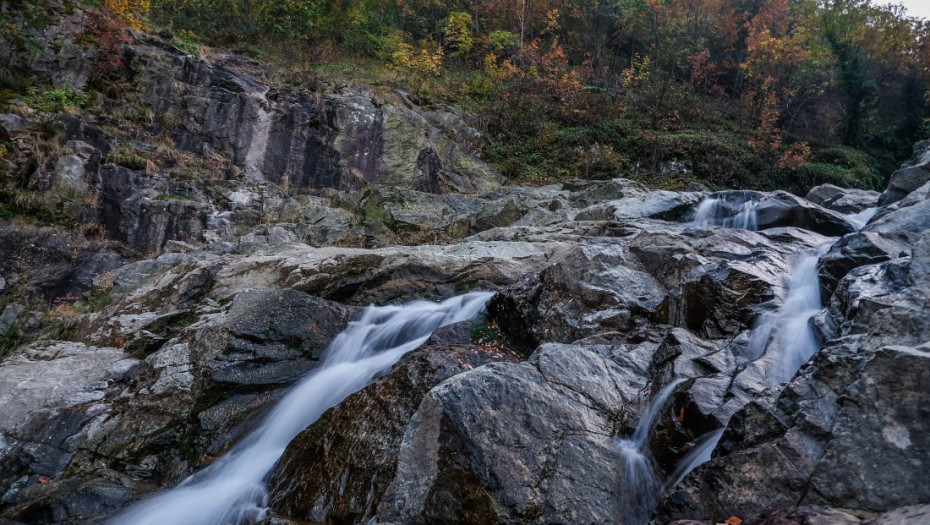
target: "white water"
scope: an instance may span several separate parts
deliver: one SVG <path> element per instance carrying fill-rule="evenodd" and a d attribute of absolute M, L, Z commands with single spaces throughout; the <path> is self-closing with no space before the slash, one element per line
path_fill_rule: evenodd
<path fill-rule="evenodd" d="M 646 412 L 641 418 L 632 436 L 627 439 L 618 439 L 616 444 L 624 459 L 624 471 L 621 507 L 622 511 L 622 524 L 634 525 L 647 523 L 662 492 L 660 482 L 647 452 L 648 448 L 647 438 L 657 416 L 674 390 L 685 379 L 679 379 L 664 387 L 651 401 Z"/>
<path fill-rule="evenodd" d="M 754 231 L 758 229 L 757 201 L 753 199 L 748 199 L 740 203 L 731 202 L 724 197 L 707 197 L 698 205 L 693 222 L 694 226 L 703 227 L 718 226 L 723 227 L 744 229 Z"/>
<path fill-rule="evenodd" d="M 143 525 L 218 525 L 260 521 L 266 517 L 268 495 L 265 485 L 266 477 L 291 440 L 327 410 L 366 385 L 389 368 L 406 353 L 422 345 L 436 328 L 474 318 L 492 294 L 485 292 L 474 292 L 438 303 L 422 301 L 403 306 L 370 307 L 329 345 L 318 368 L 310 372 L 272 409 L 259 428 L 210 466 L 185 480 L 176 488 L 136 504 L 111 520 L 110 524 Z"/>
<path fill-rule="evenodd" d="M 787 284 L 787 293 L 783 303 L 777 311 L 763 314 L 756 323 L 751 334 L 746 357 L 752 361 L 761 357 L 765 362 L 766 380 L 772 385 L 790 380 L 801 366 L 819 349 L 809 320 L 822 309 L 817 268 L 818 258 L 829 248 L 829 244 L 824 244 L 816 252 L 803 255 L 795 264 Z"/>
<path fill-rule="evenodd" d="M 787 284 L 788 292 L 782 305 L 777 311 L 762 315 L 753 330 L 750 339 L 747 357 L 751 360 L 761 358 L 766 361 L 767 379 L 771 385 L 789 380 L 797 371 L 819 348 L 810 325 L 810 318 L 821 310 L 817 263 L 819 257 L 830 245 L 826 244 L 814 253 L 806 254 L 796 262 Z M 724 431 L 723 428 L 711 431 L 699 437 L 691 451 L 681 459 L 673 472 L 661 483 L 651 461 L 647 438 L 657 416 L 674 389 L 684 379 L 679 379 L 662 390 L 652 402 L 631 437 L 617 442 L 624 460 L 623 496 L 621 502 L 622 522 L 627 525 L 643 525 L 649 522 L 659 497 L 680 482 L 696 467 L 711 459 L 711 455 Z"/>
<path fill-rule="evenodd" d="M 704 434 L 697 439 L 694 446 L 691 451 L 680 460 L 675 470 L 668 477 L 663 487 L 663 493 L 681 482 L 693 469 L 710 460 L 713 451 L 724 432 L 725 428 L 720 428 Z"/>
<path fill-rule="evenodd" d="M 878 211 L 878 207 L 874 207 L 865 209 L 858 213 L 846 215 L 846 219 L 854 226 L 857 231 L 862 229 L 868 222 Z"/>

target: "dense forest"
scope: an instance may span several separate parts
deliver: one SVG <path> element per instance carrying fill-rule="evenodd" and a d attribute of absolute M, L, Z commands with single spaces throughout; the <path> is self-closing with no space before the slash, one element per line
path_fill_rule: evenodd
<path fill-rule="evenodd" d="M 800 191 L 825 182 L 879 189 L 893 169 L 910 155 L 912 143 L 928 136 L 930 64 L 930 23 L 905 16 L 902 8 L 875 5 L 868 0 L 275 0 L 108 0 L 100 7 L 108 23 L 158 30 L 192 54 L 208 48 L 229 49 L 279 65 L 281 80 L 314 90 L 334 90 L 351 83 L 363 83 L 378 91 L 408 90 L 413 103 L 425 106 L 449 104 L 471 112 L 487 135 L 483 156 L 513 182 L 536 184 L 575 178 L 635 177 L 657 187 L 677 188 L 696 180 L 717 187 L 785 188 Z"/>

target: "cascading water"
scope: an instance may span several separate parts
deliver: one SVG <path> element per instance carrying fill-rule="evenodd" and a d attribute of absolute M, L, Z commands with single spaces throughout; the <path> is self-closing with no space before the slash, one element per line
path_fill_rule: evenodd
<path fill-rule="evenodd" d="M 857 231 L 861 229 L 874 217 L 878 210 L 877 206 L 871 208 L 867 208 L 857 213 L 845 215 L 846 219 L 855 227 Z"/>
<path fill-rule="evenodd" d="M 763 359 L 766 363 L 766 376 L 769 384 L 777 384 L 791 379 L 800 367 L 819 349 L 810 324 L 810 319 L 822 309 L 817 267 L 818 258 L 830 247 L 824 244 L 816 252 L 803 255 L 795 265 L 787 283 L 787 294 L 782 305 L 774 312 L 763 314 L 756 323 L 752 331 L 745 356 L 748 360 Z"/>
<path fill-rule="evenodd" d="M 268 495 L 265 485 L 266 477 L 291 440 L 327 410 L 366 385 L 397 362 L 404 354 L 422 345 L 436 328 L 474 318 L 493 294 L 485 292 L 474 292 L 437 303 L 422 301 L 403 306 L 368 307 L 358 321 L 353 322 L 333 340 L 325 352 L 320 366 L 308 374 L 272 409 L 259 428 L 209 467 L 188 478 L 177 487 L 135 505 L 111 520 L 111 524 L 154 525 L 175 524 L 218 525 L 260 521 L 265 518 Z"/>
<path fill-rule="evenodd" d="M 757 211 L 758 201 L 752 198 L 734 202 L 724 197 L 709 197 L 702 200 L 696 209 L 693 224 L 701 228 L 713 226 L 744 229 L 754 231 L 758 229 L 758 216 Z"/>
<path fill-rule="evenodd" d="M 621 502 L 622 522 L 627 525 L 635 525 L 647 523 L 662 492 L 661 485 L 648 454 L 648 436 L 658 414 L 674 390 L 685 379 L 678 379 L 665 387 L 652 399 L 645 413 L 641 418 L 632 436 L 627 439 L 618 439 L 616 445 L 620 451 L 624 461 L 623 498 Z"/>
<path fill-rule="evenodd" d="M 700 436 L 695 442 L 695 444 L 691 451 L 681 459 L 673 472 L 668 477 L 662 488 L 663 493 L 675 486 L 683 480 L 685 476 L 697 467 L 710 460 L 713 451 L 723 434 L 726 428 L 715 429 Z"/>
<path fill-rule="evenodd" d="M 790 380 L 801 366 L 819 349 L 810 324 L 811 318 L 822 309 L 817 268 L 818 258 L 830 248 L 826 243 L 813 253 L 804 254 L 795 264 L 788 279 L 786 299 L 777 311 L 763 315 L 753 328 L 746 356 L 748 360 L 766 359 L 767 380 L 771 385 Z M 672 383 L 660 392 L 630 438 L 617 441 L 624 460 L 624 491 L 622 505 L 622 522 L 626 525 L 640 525 L 648 523 L 659 497 L 665 492 L 678 484 L 695 468 L 709 460 L 725 429 L 713 430 L 699 437 L 691 451 L 680 460 L 675 470 L 661 484 L 651 462 L 646 440 L 657 414 L 681 380 Z M 757 230 L 756 202 L 750 199 L 737 203 L 711 197 L 701 202 L 696 211 L 693 224 L 700 227 L 717 226 Z M 846 217 L 858 228 L 862 228 L 875 213 L 874 208 Z"/>

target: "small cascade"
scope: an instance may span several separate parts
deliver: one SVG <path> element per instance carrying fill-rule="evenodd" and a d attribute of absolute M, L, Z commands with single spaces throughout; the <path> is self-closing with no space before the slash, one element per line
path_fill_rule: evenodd
<path fill-rule="evenodd" d="M 766 366 L 768 383 L 773 385 L 790 380 L 801 366 L 819 349 L 810 324 L 810 319 L 822 309 L 817 268 L 818 259 L 829 247 L 828 243 L 813 253 L 806 254 L 796 263 L 787 285 L 787 294 L 782 305 L 777 311 L 763 314 L 756 323 L 751 334 L 746 357 L 750 360 L 761 359 L 767 362 Z"/>
<path fill-rule="evenodd" d="M 777 311 L 763 315 L 753 329 L 748 346 L 747 360 L 758 360 L 767 372 L 766 378 L 771 385 L 790 380 L 801 366 L 819 349 L 810 324 L 811 318 L 821 310 L 817 265 L 819 257 L 830 247 L 826 243 L 815 252 L 806 254 L 797 261 L 787 283 L 787 294 L 783 303 Z M 631 437 L 617 442 L 625 463 L 622 508 L 622 523 L 629 525 L 643 525 L 648 523 L 659 497 L 684 479 L 691 471 L 711 458 L 711 454 L 724 432 L 723 428 L 708 432 L 697 439 L 691 451 L 680 460 L 676 468 L 663 482 L 659 480 L 648 450 L 647 438 L 658 414 L 676 386 L 684 380 L 679 380 L 667 386 L 656 396 Z"/>
<path fill-rule="evenodd" d="M 666 482 L 663 486 L 663 493 L 680 483 L 692 470 L 711 459 L 712 453 L 724 432 L 726 428 L 720 428 L 706 433 L 702 435 L 695 441 L 695 445 L 689 453 L 681 459 L 672 474 L 668 476 Z"/>
<path fill-rule="evenodd" d="M 712 226 L 717 226 L 729 228 L 739 228 L 754 231 L 758 230 L 758 215 L 757 211 L 758 201 L 752 198 L 740 199 L 738 200 L 726 197 L 706 197 L 698 206 L 696 210 L 693 225 L 704 228 Z"/>
<path fill-rule="evenodd" d="M 627 439 L 618 439 L 616 445 L 620 451 L 624 461 L 623 498 L 621 502 L 622 516 L 622 523 L 629 525 L 644 524 L 648 522 L 662 493 L 662 484 L 658 477 L 650 457 L 646 452 L 648 448 L 647 438 L 657 416 L 674 390 L 685 379 L 679 379 L 664 387 L 651 401 L 646 412 L 640 420 L 632 436 Z"/>
<path fill-rule="evenodd" d="M 253 523 L 265 520 L 268 496 L 265 479 L 291 440 L 326 411 L 368 384 L 391 367 L 406 353 L 424 344 L 434 330 L 446 325 L 470 319 L 478 314 L 492 294 L 485 292 L 473 292 L 438 303 L 421 301 L 402 306 L 368 307 L 358 321 L 353 322 L 330 343 L 318 368 L 308 373 L 272 410 L 256 430 L 210 466 L 185 480 L 176 488 L 143 501 L 117 516 L 110 523 L 131 525 L 215 525 Z"/>
<path fill-rule="evenodd" d="M 869 220 L 876 215 L 878 209 L 876 206 L 871 208 L 867 208 L 857 213 L 845 215 L 846 219 L 854 226 L 857 231 L 860 230 L 868 224 Z"/>

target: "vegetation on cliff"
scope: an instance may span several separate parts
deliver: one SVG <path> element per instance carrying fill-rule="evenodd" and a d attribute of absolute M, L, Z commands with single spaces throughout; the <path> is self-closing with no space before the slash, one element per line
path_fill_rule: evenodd
<path fill-rule="evenodd" d="M 312 90 L 331 91 L 353 82 L 369 84 L 377 91 L 410 90 L 413 104 L 460 106 L 476 116 L 478 127 L 488 133 L 483 156 L 513 182 L 534 184 L 577 178 L 635 177 L 653 186 L 676 188 L 696 180 L 720 187 L 781 188 L 802 192 L 822 182 L 879 189 L 896 165 L 909 156 L 911 144 L 927 136 L 930 23 L 907 17 L 901 8 L 873 5 L 872 0 L 613 0 L 575 3 L 550 0 L 480 1 L 295 0 L 260 2 L 244 0 L 105 0 L 88 23 L 87 42 L 100 48 L 99 68 L 92 79 L 95 89 L 108 89 L 109 74 L 118 69 L 125 27 L 155 29 L 192 54 L 211 47 L 227 48 L 277 64 L 281 80 Z M 0 21 L 5 34 L 24 48 L 42 46 L 24 26 L 49 23 L 44 2 L 28 5 L 12 2 Z M 51 90 L 30 95 L 39 104 L 75 105 Z M 6 65 L 6 99 L 16 95 L 14 65 Z M 10 16 L 12 9 L 26 12 L 25 20 Z"/>
<path fill-rule="evenodd" d="M 676 186 L 695 178 L 723 186 L 803 190 L 825 181 L 880 189 L 886 176 L 909 155 L 912 143 L 927 136 L 930 24 L 906 17 L 904 11 L 865 0 L 610 0 L 591 2 L 469 0 L 349 1 L 303 0 L 253 2 L 238 0 L 154 0 L 148 16 L 153 26 L 169 28 L 187 42 L 200 41 L 286 62 L 294 79 L 319 88 L 352 80 L 408 87 L 421 102 L 460 105 L 477 115 L 490 137 L 485 156 L 511 180 L 533 183 L 578 177 L 598 178 L 635 174 L 652 184 Z"/>

